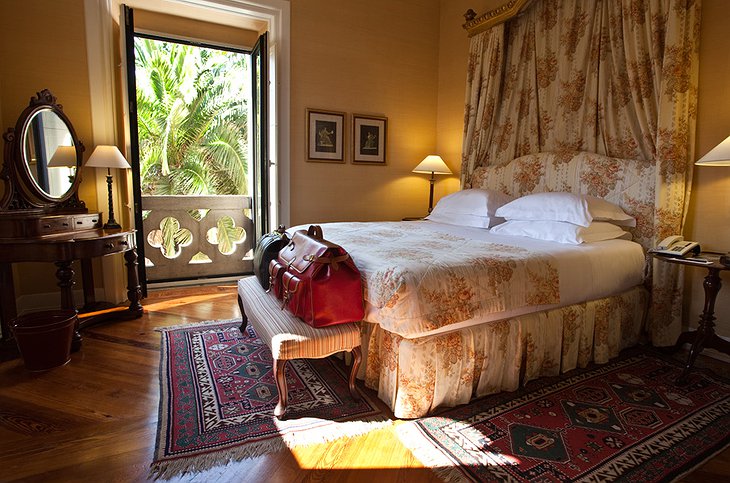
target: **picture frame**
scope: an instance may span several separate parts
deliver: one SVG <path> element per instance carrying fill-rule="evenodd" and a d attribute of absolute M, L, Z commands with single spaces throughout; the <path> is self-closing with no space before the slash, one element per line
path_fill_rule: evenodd
<path fill-rule="evenodd" d="M 353 114 L 352 118 L 353 134 L 353 148 L 352 163 L 357 164 L 386 165 L 387 136 L 387 117 Z"/>
<path fill-rule="evenodd" d="M 345 163 L 345 113 L 341 112 L 307 108 L 306 115 L 307 161 L 312 162 L 341 163 Z"/>

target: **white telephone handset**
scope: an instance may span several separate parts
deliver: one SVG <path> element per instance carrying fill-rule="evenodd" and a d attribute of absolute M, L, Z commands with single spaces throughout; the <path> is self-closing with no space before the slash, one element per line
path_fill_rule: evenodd
<path fill-rule="evenodd" d="M 689 254 L 699 254 L 701 250 L 699 243 L 690 241 L 685 241 L 681 235 L 674 235 L 666 238 L 659 243 L 656 248 L 649 250 L 653 253 L 678 257 L 683 257 Z"/>

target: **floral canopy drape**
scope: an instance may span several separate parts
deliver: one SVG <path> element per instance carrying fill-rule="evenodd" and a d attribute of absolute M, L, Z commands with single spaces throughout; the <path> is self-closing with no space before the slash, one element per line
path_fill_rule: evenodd
<path fill-rule="evenodd" d="M 471 174 L 479 167 L 504 164 L 517 157 L 542 151 L 587 151 L 656 164 L 655 206 L 650 207 L 655 240 L 681 232 L 691 183 L 697 96 L 700 0 L 534 0 L 519 16 L 472 37 L 469 55 L 462 168 L 462 187 L 471 187 Z M 674 265 L 655 263 L 652 284 L 652 315 L 649 329 L 654 345 L 673 345 L 681 329 L 682 272 Z"/>

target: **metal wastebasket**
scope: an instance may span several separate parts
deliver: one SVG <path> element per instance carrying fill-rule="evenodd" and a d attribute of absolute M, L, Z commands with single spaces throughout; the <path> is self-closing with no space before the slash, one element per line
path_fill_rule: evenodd
<path fill-rule="evenodd" d="M 70 358 L 72 337 L 78 320 L 76 312 L 72 310 L 46 310 L 22 315 L 11 321 L 11 328 L 26 369 L 33 371 L 43 371 L 69 363 Z"/>

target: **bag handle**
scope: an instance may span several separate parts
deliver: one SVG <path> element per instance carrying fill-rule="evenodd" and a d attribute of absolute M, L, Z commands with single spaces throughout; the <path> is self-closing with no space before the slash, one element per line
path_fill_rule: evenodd
<path fill-rule="evenodd" d="M 323 239 L 323 234 L 322 229 L 320 225 L 310 225 L 307 231 L 307 235 L 313 238 L 315 238 L 321 240 Z"/>

